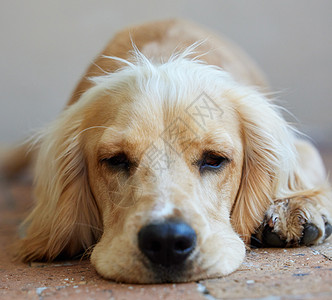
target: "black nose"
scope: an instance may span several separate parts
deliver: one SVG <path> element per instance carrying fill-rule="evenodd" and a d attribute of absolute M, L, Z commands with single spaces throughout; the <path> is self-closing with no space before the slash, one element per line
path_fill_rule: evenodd
<path fill-rule="evenodd" d="M 162 223 L 149 224 L 141 229 L 138 234 L 138 241 L 141 252 L 145 254 L 149 259 L 153 263 L 165 266 L 171 266 L 183 263 L 194 249 L 196 244 L 196 233 L 188 224 L 178 221 L 171 221 L 169 220 Z"/>

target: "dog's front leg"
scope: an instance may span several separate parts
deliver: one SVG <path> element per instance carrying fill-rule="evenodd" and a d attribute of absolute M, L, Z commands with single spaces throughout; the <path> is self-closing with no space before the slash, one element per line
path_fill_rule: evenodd
<path fill-rule="evenodd" d="M 321 243 L 332 234 L 332 208 L 331 187 L 326 181 L 326 176 L 324 167 L 318 151 L 312 145 L 304 141 L 300 140 L 295 144 L 299 155 L 299 164 L 300 170 L 297 175 L 299 181 L 305 181 L 309 188 L 298 191 L 288 197 L 277 199 L 274 202 L 267 210 L 263 221 L 253 238 L 253 244 L 261 244 L 265 246 L 279 247 L 305 245 L 312 245 Z"/>

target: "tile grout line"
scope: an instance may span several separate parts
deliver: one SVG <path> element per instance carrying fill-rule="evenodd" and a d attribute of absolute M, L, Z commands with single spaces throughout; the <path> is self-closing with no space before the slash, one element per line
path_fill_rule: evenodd
<path fill-rule="evenodd" d="M 326 255 L 320 251 L 318 250 L 312 250 L 312 253 L 315 255 L 319 254 L 320 255 L 324 257 L 326 259 L 330 261 L 332 261 L 332 258 Z"/>

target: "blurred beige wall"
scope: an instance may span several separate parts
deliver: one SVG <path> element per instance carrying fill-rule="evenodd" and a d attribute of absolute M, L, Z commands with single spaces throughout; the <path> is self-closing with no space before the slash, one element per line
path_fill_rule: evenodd
<path fill-rule="evenodd" d="M 0 91 L 0 143 L 11 142 L 23 137 L 52 120 L 64 105 L 76 83 L 86 67 L 114 33 L 125 26 L 146 21 L 174 17 L 183 17 L 195 21 L 226 35 L 245 49 L 258 63 L 266 73 L 274 90 L 282 92 L 278 96 L 282 104 L 296 116 L 300 123 L 299 127 L 320 143 L 332 144 L 332 119 L 331 115 L 332 101 L 332 0 L 278 0 L 273 1 L 259 0 L 249 0 L 160 1 L 144 0 L 140 1 L 82 0 L 9 0 L 2 0 L 0 8 Z"/>

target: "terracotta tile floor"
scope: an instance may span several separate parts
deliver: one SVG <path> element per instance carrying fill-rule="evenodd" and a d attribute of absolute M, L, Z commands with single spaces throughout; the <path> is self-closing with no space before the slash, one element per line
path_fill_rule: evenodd
<path fill-rule="evenodd" d="M 0 182 L 0 299 L 120 299 L 173 299 L 189 300 L 202 299 L 267 299 L 271 300 L 284 299 L 332 299 L 332 239 L 320 246 L 308 248 L 304 247 L 291 249 L 260 249 L 249 252 L 245 261 L 240 269 L 228 277 L 185 284 L 139 285 L 133 285 L 117 284 L 100 278 L 91 266 L 88 261 L 75 261 L 59 262 L 48 264 L 40 263 L 24 264 L 11 262 L 11 252 L 8 247 L 15 239 L 17 227 L 31 203 L 31 189 L 28 181 L 23 181 L 17 182 Z M 329 169 L 332 170 L 332 152 L 322 152 Z"/>

